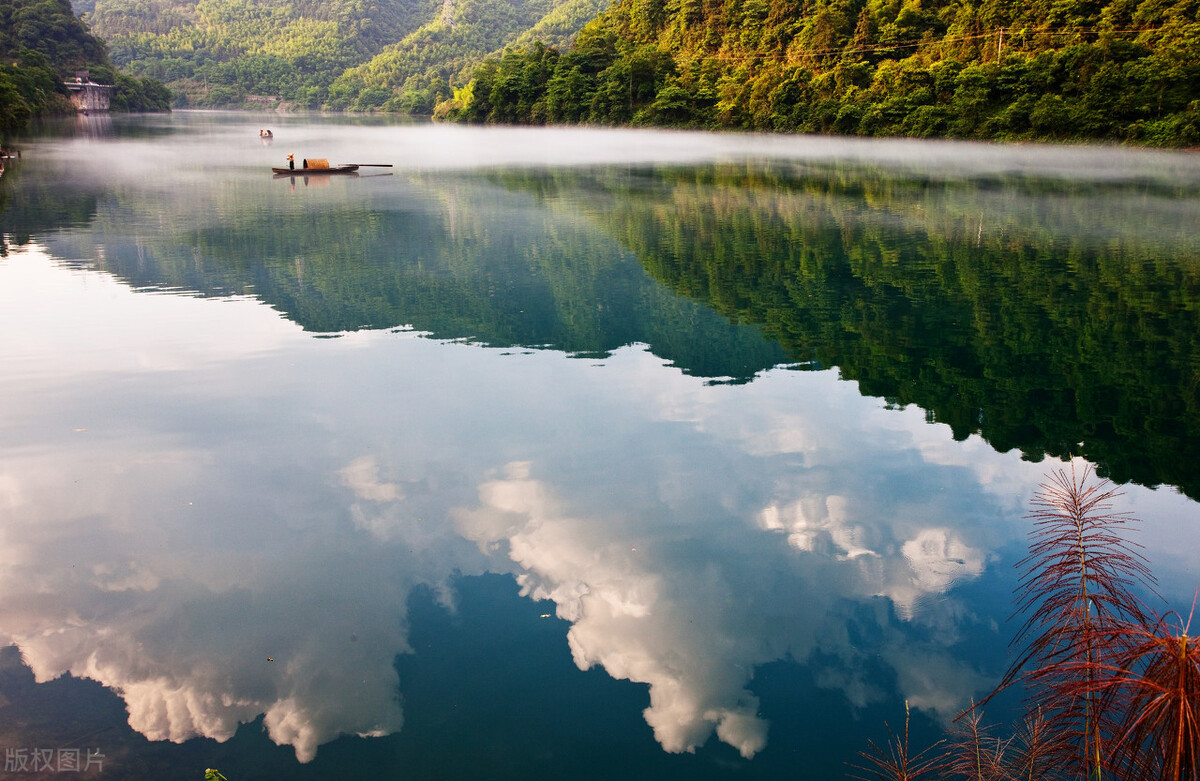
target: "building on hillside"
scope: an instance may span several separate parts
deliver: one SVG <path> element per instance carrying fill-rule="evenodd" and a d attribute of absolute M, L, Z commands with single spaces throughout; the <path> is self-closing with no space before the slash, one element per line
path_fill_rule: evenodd
<path fill-rule="evenodd" d="M 64 82 L 70 94 L 70 99 L 77 111 L 86 113 L 91 111 L 106 112 L 110 109 L 110 97 L 113 86 L 94 83 L 90 79 L 88 71 L 82 70 L 76 72 L 75 80 Z"/>

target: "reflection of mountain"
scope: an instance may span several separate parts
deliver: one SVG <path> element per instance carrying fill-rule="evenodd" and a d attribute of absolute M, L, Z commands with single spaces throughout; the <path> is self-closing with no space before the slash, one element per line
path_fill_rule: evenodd
<path fill-rule="evenodd" d="M 193 202 L 166 205 L 172 214 L 144 231 L 125 229 L 131 207 L 98 216 L 105 267 L 137 286 L 168 287 L 219 295 L 252 293 L 307 329 L 320 332 L 408 326 L 439 338 L 476 340 L 494 346 L 544 346 L 592 356 L 638 341 L 692 374 L 743 379 L 784 360 L 837 368 L 864 393 L 922 407 L 961 438 L 978 432 L 1000 451 L 1018 448 L 1030 459 L 1082 453 L 1115 480 L 1176 485 L 1195 498 L 1200 487 L 1188 466 L 1198 459 L 1197 303 L 1200 299 L 1200 254 L 1195 249 L 1196 202 L 1159 186 L 1038 183 L 1032 180 L 924 181 L 857 169 L 796 172 L 690 167 L 677 171 L 497 172 L 491 187 L 469 179 L 413 179 L 409 201 L 364 203 L 331 196 L 316 210 L 268 200 L 267 208 L 247 210 L 245 191 L 211 196 L 219 221 L 198 225 Z M 63 222 L 76 223 L 72 208 L 48 206 L 21 214 L 64 212 Z M 638 255 L 641 265 L 611 241 L 614 237 Z M 648 280 L 646 270 L 678 295 Z"/>
<path fill-rule="evenodd" d="M 99 196 L 95 191 L 73 190 L 66 194 L 60 188 L 46 185 L 37 181 L 35 177 L 23 177 L 22 165 L 16 165 L 5 173 L 7 186 L 0 186 L 0 234 L 6 241 L 20 245 L 28 243 L 31 237 L 64 228 L 89 224 L 96 214 Z M 11 198 L 12 188 L 20 178 L 19 197 Z"/>
<path fill-rule="evenodd" d="M 798 176 L 717 169 L 663 174 L 666 185 L 614 188 L 605 221 L 656 278 L 737 322 L 757 324 L 795 360 L 839 367 L 844 378 L 859 382 L 862 393 L 920 406 L 952 428 L 957 439 L 978 432 L 1000 451 L 1018 448 L 1028 457 L 1084 455 L 1117 481 L 1176 485 L 1195 498 L 1200 492 L 1193 466 L 1200 456 L 1200 259 L 1197 202 L 1149 186 L 1063 186 L 1016 180 L 963 183 L 905 180 L 856 171 L 813 171 Z"/>
<path fill-rule="evenodd" d="M 225 205 L 217 210 L 233 215 L 214 224 L 196 226 L 193 218 L 175 215 L 171 223 L 187 227 L 143 241 L 129 239 L 125 224 L 109 214 L 96 222 L 105 228 L 103 267 L 138 287 L 167 287 L 217 295 L 252 294 L 276 308 L 306 329 L 320 333 L 407 327 L 444 339 L 466 339 L 494 346 L 549 347 L 582 355 L 602 355 L 634 342 L 648 343 L 655 353 L 694 375 L 746 379 L 785 360 L 782 351 L 754 328 L 729 324 L 724 318 L 648 279 L 640 265 L 586 222 L 547 212 L 507 193 L 464 182 L 431 192 L 436 203 L 371 205 L 336 203 L 326 209 L 302 212 L 246 210 L 243 203 Z"/>

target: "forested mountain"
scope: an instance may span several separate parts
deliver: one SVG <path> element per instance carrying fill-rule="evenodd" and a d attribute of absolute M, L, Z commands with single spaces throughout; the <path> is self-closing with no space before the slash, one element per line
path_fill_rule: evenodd
<path fill-rule="evenodd" d="M 134 72 L 164 80 L 177 95 L 177 104 L 205 106 L 284 101 L 306 106 L 320 106 L 327 96 L 328 86 L 346 69 L 364 61 L 417 28 L 434 12 L 436 0 L 262 0 L 98 0 L 87 18 L 95 32 L 107 41 L 114 60 Z"/>
<path fill-rule="evenodd" d="M 486 55 L 511 43 L 548 39 L 565 46 L 581 27 L 599 12 L 606 0 L 470 0 L 445 0 L 437 17 L 360 67 L 349 70 L 332 85 L 327 107 L 340 109 L 399 111 L 409 113 L 432 113 L 436 102 L 451 97 L 451 83 L 466 83 L 474 67 Z"/>
<path fill-rule="evenodd" d="M 451 81 L 462 71 L 464 84 L 474 64 L 537 25 L 548 38 L 563 42 L 599 11 L 599 0 L 486 0 L 176 0 L 91 0 L 87 20 L 109 46 L 115 61 L 136 73 L 162 79 L 176 92 L 178 104 L 201 106 L 252 105 L 275 107 L 281 103 L 310 108 L 431 112 L 436 99 L 449 97 Z"/>
<path fill-rule="evenodd" d="M 163 110 L 169 107 L 169 94 L 161 84 L 154 81 L 134 78 L 116 72 L 110 63 L 104 44 L 90 33 L 74 12 L 69 0 L 0 0 L 0 140 L 24 127 L 32 116 L 57 111 L 73 111 L 62 82 L 78 69 L 87 69 L 95 81 L 116 86 L 111 98 L 113 110 Z"/>
<path fill-rule="evenodd" d="M 1200 144 L 1200 2 L 1194 0 L 1039 0 L 1023 4 L 994 0 L 617 0 L 564 49 L 533 46 L 510 50 L 479 65 L 469 83 L 438 108 L 442 116 L 469 121 L 520 123 L 574 122 L 661 125 L 853 134 L 1013 139 L 1095 138 L 1165 145 Z"/>

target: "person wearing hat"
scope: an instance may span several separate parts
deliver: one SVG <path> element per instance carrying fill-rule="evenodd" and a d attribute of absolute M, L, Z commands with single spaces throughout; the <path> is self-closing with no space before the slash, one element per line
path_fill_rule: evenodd
<path fill-rule="evenodd" d="M 287 158 L 289 165 L 289 170 L 294 170 L 295 167 L 294 162 L 294 153 L 288 155 Z"/>

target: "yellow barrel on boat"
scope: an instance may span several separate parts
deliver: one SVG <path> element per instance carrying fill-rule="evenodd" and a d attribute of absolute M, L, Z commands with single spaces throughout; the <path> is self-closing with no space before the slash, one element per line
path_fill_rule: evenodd
<path fill-rule="evenodd" d="M 310 159 L 312 158 L 303 160 L 304 167 L 308 169 L 329 169 L 330 165 L 328 159 Z"/>

